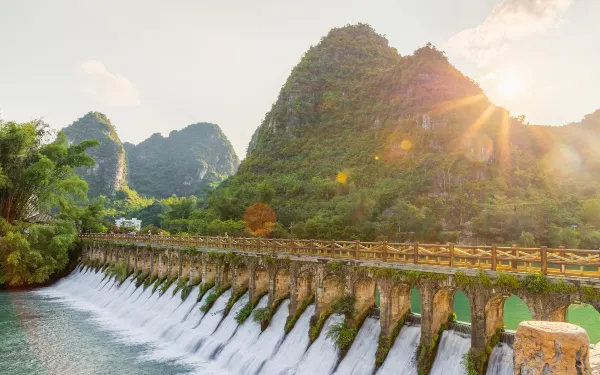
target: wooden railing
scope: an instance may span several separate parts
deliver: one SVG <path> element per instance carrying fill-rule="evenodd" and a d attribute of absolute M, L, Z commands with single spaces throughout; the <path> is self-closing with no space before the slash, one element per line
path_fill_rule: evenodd
<path fill-rule="evenodd" d="M 452 244 L 429 244 L 378 242 L 308 240 L 290 239 L 249 238 L 190 236 L 141 235 L 111 234 L 81 234 L 82 238 L 100 241 L 106 241 L 124 243 L 151 244 L 167 246 L 198 247 L 302 256 L 324 257 L 334 259 L 350 259 L 369 261 L 464 268 L 469 268 L 515 272 L 540 272 L 544 274 L 600 278 L 600 250 L 534 248 L 487 246 L 468 246 Z"/>

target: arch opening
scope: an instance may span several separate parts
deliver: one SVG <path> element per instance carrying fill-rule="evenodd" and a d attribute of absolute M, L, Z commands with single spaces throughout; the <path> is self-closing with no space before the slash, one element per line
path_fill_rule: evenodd
<path fill-rule="evenodd" d="M 453 311 L 456 315 L 456 320 L 460 322 L 471 323 L 471 308 L 470 303 L 468 298 L 464 292 L 459 290 L 454 293 Z"/>
<path fill-rule="evenodd" d="M 421 300 L 421 296 L 416 286 L 413 286 L 410 296 L 411 310 L 412 313 L 417 314 L 421 314 L 422 312 Z"/>
<path fill-rule="evenodd" d="M 529 308 L 525 302 L 520 298 L 513 294 L 504 300 L 504 328 L 508 330 L 516 330 L 519 324 L 523 321 L 532 320 L 532 314 Z"/>
<path fill-rule="evenodd" d="M 584 303 L 575 303 L 568 306 L 566 314 L 567 322 L 575 324 L 583 328 L 587 331 L 591 345 L 600 342 L 600 313 L 591 305 Z"/>

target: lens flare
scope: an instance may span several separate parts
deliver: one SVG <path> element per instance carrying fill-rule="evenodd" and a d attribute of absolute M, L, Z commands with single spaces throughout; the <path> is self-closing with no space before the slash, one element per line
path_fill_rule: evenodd
<path fill-rule="evenodd" d="M 413 145 L 411 141 L 407 139 L 403 139 L 405 140 L 402 140 L 400 145 L 401 149 L 405 151 L 408 151 L 413 148 L 412 147 Z"/>
<path fill-rule="evenodd" d="M 272 232 L 276 223 L 276 215 L 273 209 L 268 205 L 264 203 L 255 203 L 246 209 L 243 219 L 244 220 L 244 224 L 247 229 L 252 235 L 264 237 Z"/>

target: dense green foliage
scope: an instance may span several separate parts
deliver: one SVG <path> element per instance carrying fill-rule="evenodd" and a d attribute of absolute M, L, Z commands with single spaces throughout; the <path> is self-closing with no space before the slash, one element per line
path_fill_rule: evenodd
<path fill-rule="evenodd" d="M 271 309 L 268 307 L 262 307 L 264 308 L 259 308 L 254 310 L 252 316 L 254 321 L 264 326 L 268 325 L 271 320 L 272 316 Z"/>
<path fill-rule="evenodd" d="M 354 25 L 332 30 L 319 44 L 309 49 L 283 86 L 278 99 L 253 137 L 248 153 L 237 174 L 224 182 L 210 198 L 206 218 L 236 221 L 242 219 L 247 208 L 257 202 L 267 203 L 275 210 L 282 234 L 305 238 L 378 240 L 454 241 L 459 237 L 476 236 L 487 242 L 503 243 L 521 240 L 527 244 L 600 248 L 600 227 L 597 213 L 600 160 L 591 141 L 600 137 L 600 111 L 588 116 L 580 123 L 559 128 L 525 125 L 523 118 L 511 118 L 507 111 L 490 103 L 478 85 L 455 69 L 441 52 L 429 44 L 408 56 L 401 56 L 367 25 Z"/>
<path fill-rule="evenodd" d="M 200 312 L 206 313 L 210 310 L 216 301 L 225 291 L 229 289 L 229 286 L 225 286 L 223 287 L 217 288 L 206 297 L 203 304 L 200 308 Z"/>
<path fill-rule="evenodd" d="M 356 337 L 357 333 L 357 328 L 347 326 L 344 322 L 340 322 L 340 323 L 333 325 L 329 328 L 327 332 L 326 337 L 332 340 L 340 350 L 344 351 L 348 350 Z"/>
<path fill-rule="evenodd" d="M 152 196 L 165 199 L 173 194 L 180 196 L 194 195 L 202 193 L 204 189 L 213 186 L 235 172 L 239 164 L 239 160 L 229 141 L 216 124 L 198 123 L 189 126 L 179 131 L 175 130 L 171 132 L 167 138 L 157 133 L 136 146 L 126 143 L 125 148 L 127 152 L 130 170 L 130 186 L 144 196 Z"/>
<path fill-rule="evenodd" d="M 127 184 L 127 170 L 125 150 L 118 136 L 114 127 L 109 120 L 104 114 L 97 112 L 90 112 L 62 130 L 70 142 L 77 143 L 81 142 L 87 139 L 97 139 L 100 145 L 86 152 L 96 160 L 97 165 L 93 168 L 89 169 L 79 168 L 76 172 L 87 181 L 89 188 L 89 196 L 94 197 L 100 195 L 109 196 L 116 190 L 121 188 Z"/>
<path fill-rule="evenodd" d="M 247 319 L 252 313 L 253 306 L 249 303 L 248 303 L 237 312 L 235 316 L 235 319 L 238 324 L 241 324 L 247 320 Z"/>
<path fill-rule="evenodd" d="M 66 137 L 61 133 L 55 136 L 44 123 L 37 121 L 22 124 L 0 121 L 0 283 L 15 286 L 44 283 L 53 275 L 63 270 L 69 262 L 69 255 L 77 236 L 76 221 L 80 225 L 90 225 L 95 213 L 93 208 L 80 208 L 87 194 L 87 184 L 76 175 L 73 168 L 93 166 L 94 161 L 84 152 L 90 147 L 97 145 L 96 141 L 90 140 L 69 146 Z M 27 220 L 40 213 L 51 221 L 36 223 Z M 53 213 L 54 217 L 47 215 Z"/>
<path fill-rule="evenodd" d="M 491 104 L 477 84 L 452 66 L 444 54 L 429 44 L 403 57 L 366 24 L 333 29 L 315 46 L 310 48 L 293 70 L 272 107 L 251 140 L 247 156 L 238 171 L 205 196 L 146 200 L 127 188 L 107 198 L 105 205 L 109 218 L 122 216 L 142 218 L 147 231 L 180 234 L 287 237 L 328 239 L 439 242 L 475 239 L 479 242 L 577 248 L 600 248 L 600 160 L 594 141 L 600 138 L 600 110 L 564 127 L 546 127 L 526 124 L 523 117 L 511 117 L 506 110 Z M 139 158 L 148 163 L 144 177 L 160 173 L 161 177 L 150 177 L 151 191 L 132 181 L 135 189 L 162 197 L 198 193 L 197 179 L 187 178 L 202 169 L 179 152 L 166 153 L 205 131 L 214 132 L 216 139 L 222 138 L 219 130 L 205 124 L 191 126 L 166 138 L 156 135 L 140 145 Z M 269 222 L 268 231 L 254 232 L 249 225 L 265 214 L 247 215 L 259 202 L 273 209 L 276 223 Z M 190 182 L 189 191 L 172 186 L 173 180 Z"/>

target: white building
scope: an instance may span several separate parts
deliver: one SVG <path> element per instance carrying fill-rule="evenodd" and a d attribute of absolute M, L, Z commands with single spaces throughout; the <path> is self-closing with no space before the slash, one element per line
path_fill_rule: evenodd
<path fill-rule="evenodd" d="M 121 227 L 130 227 L 135 228 L 138 232 L 141 228 L 142 221 L 137 219 L 138 218 L 126 219 L 124 218 L 120 218 L 115 220 L 115 225 L 120 228 Z"/>

